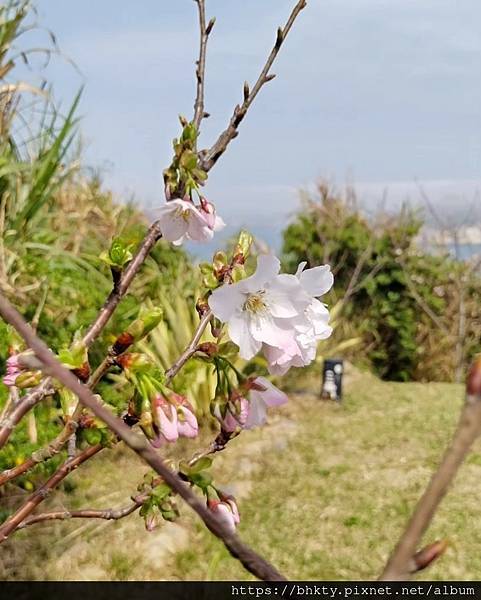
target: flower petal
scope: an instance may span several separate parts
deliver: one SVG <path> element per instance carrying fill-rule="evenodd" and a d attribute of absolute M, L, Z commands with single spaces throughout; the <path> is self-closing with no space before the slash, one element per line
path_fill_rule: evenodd
<path fill-rule="evenodd" d="M 299 279 L 292 275 L 282 274 L 276 276 L 268 286 L 266 298 L 271 314 L 277 318 L 292 318 L 302 314 L 309 304 L 310 300 L 308 295 L 304 289 L 300 284 Z"/>
<path fill-rule="evenodd" d="M 195 207 L 189 212 L 188 227 L 188 235 L 191 240 L 202 242 L 208 241 L 213 238 L 213 230 L 209 226 L 208 217 Z"/>
<path fill-rule="evenodd" d="M 219 502 L 212 511 L 214 512 L 218 519 L 230 532 L 234 534 L 236 530 L 236 521 L 231 509 L 229 506 L 222 502 Z"/>
<path fill-rule="evenodd" d="M 316 297 L 321 296 L 330 290 L 334 282 L 334 278 L 329 265 L 324 265 L 305 270 L 300 273 L 299 277 L 301 284 L 308 294 Z"/>
<path fill-rule="evenodd" d="M 254 357 L 261 348 L 262 343 L 254 338 L 249 328 L 249 316 L 245 313 L 240 313 L 232 316 L 229 321 L 228 324 L 229 335 L 232 341 L 239 346 L 241 358 L 248 360 Z"/>
<path fill-rule="evenodd" d="M 177 427 L 178 432 L 181 436 L 189 438 L 195 438 L 198 433 L 198 423 L 195 414 L 188 408 L 184 406 L 180 406 L 178 409 L 182 414 L 185 420 L 184 421 L 178 420 Z"/>
<path fill-rule="evenodd" d="M 183 217 L 186 211 L 190 212 L 193 207 L 192 203 L 180 199 L 176 199 L 165 203 L 159 210 L 159 216 L 158 220 L 163 237 L 168 241 L 175 242 L 181 238 L 188 231 L 188 220 L 190 219 Z"/>
<path fill-rule="evenodd" d="M 328 338 L 332 332 L 332 327 L 329 326 L 329 312 L 327 308 L 323 303 L 316 299 L 313 299 L 308 309 L 307 314 L 312 324 L 315 336 L 319 340 Z"/>
<path fill-rule="evenodd" d="M 216 215 L 215 218 L 213 229 L 214 232 L 216 232 L 220 231 L 225 228 L 226 225 L 222 218 Z"/>
<path fill-rule="evenodd" d="M 258 383 L 267 389 L 265 391 L 253 390 L 252 389 L 251 394 L 255 393 L 262 394 L 263 401 L 265 402 L 267 406 L 279 406 L 284 404 L 288 402 L 288 397 L 285 393 L 280 390 L 264 377 L 258 377 L 255 379 L 255 383 Z"/>
<path fill-rule="evenodd" d="M 232 318 L 236 311 L 240 311 L 245 301 L 245 296 L 242 292 L 238 284 L 228 285 L 226 284 L 213 291 L 208 300 L 208 304 L 215 316 L 223 322 L 227 322 Z"/>
<path fill-rule="evenodd" d="M 243 285 L 243 289 L 250 292 L 255 292 L 264 289 L 265 285 L 279 273 L 280 267 L 280 260 L 272 254 L 263 254 L 258 257 L 256 270 L 254 274 L 241 282 Z"/>
<path fill-rule="evenodd" d="M 250 396 L 250 400 L 249 413 L 244 428 L 247 429 L 252 429 L 261 426 L 265 423 L 267 415 L 267 406 L 263 400 L 262 396 L 259 392 L 255 392 L 251 389 Z"/>
<path fill-rule="evenodd" d="M 169 404 L 164 408 L 171 414 L 168 416 L 161 405 L 157 403 L 155 406 L 155 416 L 158 429 L 167 442 L 173 442 L 177 440 L 179 435 L 177 425 L 178 425 L 177 412 L 176 408 L 173 405 Z"/>

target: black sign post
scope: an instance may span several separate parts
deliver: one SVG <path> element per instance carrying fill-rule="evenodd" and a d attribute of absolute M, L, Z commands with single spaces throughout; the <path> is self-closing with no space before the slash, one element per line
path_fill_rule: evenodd
<path fill-rule="evenodd" d="M 325 359 L 323 367 L 323 376 L 321 392 L 321 399 L 330 399 L 339 402 L 342 400 L 342 390 L 343 366 L 343 361 L 340 359 Z"/>

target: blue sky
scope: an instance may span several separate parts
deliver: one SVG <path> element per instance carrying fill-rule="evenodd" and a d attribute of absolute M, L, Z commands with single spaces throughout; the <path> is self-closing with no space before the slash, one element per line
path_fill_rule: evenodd
<path fill-rule="evenodd" d="M 274 68 L 277 78 L 263 89 L 242 126 L 241 133 L 213 171 L 206 192 L 226 221 L 237 227 L 244 224 L 263 235 L 279 230 L 298 204 L 298 188 L 311 186 L 322 175 L 342 185 L 348 177 L 357 183 L 361 201 L 369 207 L 379 202 L 386 187 L 389 207 L 406 197 L 419 198 L 414 179 L 419 179 L 438 206 L 466 204 L 481 184 L 481 4 L 476 0 L 310 0 L 293 29 Z M 67 103 L 81 84 L 86 86 L 81 107 L 83 136 L 88 164 L 105 169 L 105 180 L 122 198 L 134 195 L 138 202 L 150 209 L 162 201 L 161 174 L 170 159 L 172 138 L 179 132 L 177 114 L 191 115 L 195 86 L 193 64 L 198 52 L 197 11 L 193 0 L 82 0 L 37 0 L 41 21 L 55 32 L 61 49 L 77 62 L 81 75 L 58 59 L 50 70 L 58 97 Z M 208 52 L 206 108 L 212 115 L 203 125 L 202 142 L 209 144 L 226 123 L 235 104 L 241 100 L 243 80 L 254 81 L 274 40 L 276 28 L 285 21 L 295 0 L 207 0 L 208 15 L 217 17 Z"/>

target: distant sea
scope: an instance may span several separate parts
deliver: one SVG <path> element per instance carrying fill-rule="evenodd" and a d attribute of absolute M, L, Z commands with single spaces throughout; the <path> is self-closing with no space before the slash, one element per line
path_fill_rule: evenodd
<path fill-rule="evenodd" d="M 464 244 L 458 245 L 457 250 L 454 245 L 448 245 L 448 249 L 451 254 L 461 260 L 466 260 L 475 256 L 481 257 L 481 243 L 477 244 Z"/>
<path fill-rule="evenodd" d="M 186 244 L 186 248 L 191 255 L 201 261 L 209 260 L 217 250 L 224 248 L 228 241 L 237 235 L 242 226 L 237 227 L 229 226 L 217 234 L 212 242 L 207 244 L 193 243 Z M 257 225 L 246 228 L 262 245 L 272 250 L 274 253 L 279 254 L 282 246 L 282 225 L 269 227 L 264 225 Z"/>
<path fill-rule="evenodd" d="M 223 248 L 229 239 L 233 238 L 240 230 L 231 226 L 216 235 L 215 239 L 210 244 L 197 244 L 191 243 L 186 245 L 186 248 L 193 257 L 201 261 L 205 260 L 209 260 L 216 251 Z M 282 247 L 282 226 L 276 224 L 270 227 L 263 225 L 252 226 L 247 229 L 256 237 L 259 242 L 273 251 L 274 253 L 279 254 Z M 444 246 L 453 257 L 457 257 L 461 260 L 466 260 L 475 256 L 481 256 L 481 243 L 476 244 L 459 244 L 457 250 L 453 244 L 449 244 Z M 437 246 L 435 251 L 439 252 L 443 250 L 443 246 Z"/>

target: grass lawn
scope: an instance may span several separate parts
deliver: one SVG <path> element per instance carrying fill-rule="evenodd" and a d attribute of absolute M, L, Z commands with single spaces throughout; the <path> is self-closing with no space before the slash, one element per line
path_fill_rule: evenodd
<path fill-rule="evenodd" d="M 310 394 L 296 394 L 284 414 L 295 428 L 286 444 L 278 437 L 278 447 L 256 456 L 258 468 L 252 479 L 250 493 L 240 504 L 242 520 L 239 532 L 246 541 L 267 557 L 288 577 L 294 579 L 373 579 L 378 575 L 404 524 L 438 460 L 456 423 L 463 396 L 462 387 L 448 384 L 402 384 L 384 383 L 368 375 L 353 374 L 350 378 L 344 403 L 341 407 L 320 402 Z M 423 574 L 426 579 L 475 579 L 481 577 L 481 508 L 481 447 L 477 446 L 444 503 L 426 537 L 426 543 L 439 537 L 451 540 L 450 548 L 437 565 Z M 179 578 L 243 579 L 249 577 L 216 540 L 197 525 L 195 539 L 188 549 L 178 554 L 173 575 Z M 226 480 L 236 480 L 235 451 L 224 466 Z M 262 437 L 271 435 L 268 427 L 261 433 Z"/>
<path fill-rule="evenodd" d="M 242 520 L 238 533 L 291 579 L 376 579 L 403 526 L 446 445 L 456 423 L 463 396 L 462 387 L 449 384 L 386 384 L 369 375 L 354 371 L 347 376 L 346 395 L 342 406 L 320 401 L 313 392 L 319 388 L 317 379 L 303 381 L 303 389 L 293 393 L 289 404 L 271 418 L 269 426 L 253 432 L 244 432 L 215 460 L 213 471 L 216 482 L 238 496 Z M 26 561 L 15 569 L 15 578 L 92 579 L 246 579 L 250 577 L 184 506 L 179 524 L 168 524 L 149 535 L 136 515 L 115 523 L 106 522 L 61 524 L 36 526 L 37 540 L 28 542 L 21 531 L 18 548 L 29 544 L 30 554 L 43 539 L 42 566 Z M 424 541 L 447 537 L 451 543 L 446 555 L 422 576 L 428 579 L 476 579 L 481 577 L 481 508 L 481 446 L 476 446 L 445 501 Z M 101 476 L 78 488 L 74 498 L 63 499 L 68 506 L 101 507 L 123 504 L 141 478 L 142 465 L 124 452 L 102 465 Z M 94 499 L 104 494 L 103 502 Z"/>

